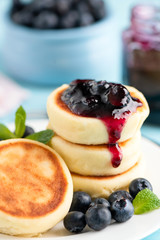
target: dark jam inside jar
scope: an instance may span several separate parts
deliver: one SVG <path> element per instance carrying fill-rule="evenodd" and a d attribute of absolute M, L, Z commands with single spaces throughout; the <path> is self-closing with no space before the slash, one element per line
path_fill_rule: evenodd
<path fill-rule="evenodd" d="M 120 164 L 122 157 L 121 149 L 117 143 L 121 136 L 121 133 L 126 122 L 128 118 L 132 113 L 136 111 L 137 107 L 143 106 L 139 99 L 133 98 L 130 94 L 128 90 L 121 84 L 109 83 L 106 81 L 101 81 L 97 82 L 94 80 L 74 80 L 69 86 L 62 94 L 61 99 L 68 107 L 74 114 L 85 117 L 92 117 L 100 119 L 104 123 L 109 134 L 109 140 L 108 147 L 113 156 L 112 161 L 112 166 L 117 168 Z"/>
<path fill-rule="evenodd" d="M 131 85 L 143 92 L 149 104 L 151 110 L 151 114 L 147 120 L 160 124 L 160 8 L 150 5 L 137 5 L 132 9 L 131 18 L 131 24 L 129 28 L 123 32 L 124 59 L 123 64 L 123 79 L 125 84 Z"/>

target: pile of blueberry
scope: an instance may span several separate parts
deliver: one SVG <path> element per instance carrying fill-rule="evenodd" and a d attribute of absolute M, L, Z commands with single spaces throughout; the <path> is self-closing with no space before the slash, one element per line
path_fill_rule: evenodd
<path fill-rule="evenodd" d="M 153 189 L 149 181 L 143 178 L 137 178 L 131 182 L 129 188 L 129 192 L 122 190 L 116 191 L 111 194 L 107 200 L 104 198 L 98 198 L 92 199 L 87 193 L 79 191 L 74 193 L 70 211 L 63 220 L 64 226 L 67 230 L 73 233 L 80 233 L 85 227 L 87 225 L 92 229 L 96 231 L 102 230 L 111 224 L 111 219 L 119 223 L 125 222 L 133 216 L 134 212 L 134 208 L 132 204 L 133 199 L 134 199 L 138 192 L 146 188 Z"/>
<path fill-rule="evenodd" d="M 29 27 L 40 29 L 65 29 L 79 27 L 83 26 L 87 26 L 93 23 L 102 19 L 106 16 L 106 9 L 105 4 L 103 0 L 33 0 L 28 3 L 23 2 L 23 0 L 12 0 L 13 2 L 11 12 L 11 18 L 15 23 Z"/>

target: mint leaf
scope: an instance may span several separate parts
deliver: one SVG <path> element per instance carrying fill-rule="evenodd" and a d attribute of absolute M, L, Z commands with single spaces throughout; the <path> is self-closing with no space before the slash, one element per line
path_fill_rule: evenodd
<path fill-rule="evenodd" d="M 0 125 L 0 139 L 6 140 L 7 139 L 16 138 L 16 137 L 5 125 L 1 124 Z"/>
<path fill-rule="evenodd" d="M 20 138 L 24 135 L 25 129 L 26 113 L 22 106 L 20 106 L 16 112 L 15 117 L 15 135 L 19 138 Z"/>
<path fill-rule="evenodd" d="M 144 189 L 138 193 L 133 201 L 134 211 L 135 214 L 141 214 L 149 212 L 156 209 L 160 208 L 160 199 L 158 199 L 158 198 L 150 189 L 146 188 Z"/>
<path fill-rule="evenodd" d="M 30 135 L 25 138 L 28 139 L 38 141 L 45 144 L 49 142 L 52 137 L 53 137 L 54 133 L 52 130 L 48 129 L 48 130 L 41 131 Z"/>

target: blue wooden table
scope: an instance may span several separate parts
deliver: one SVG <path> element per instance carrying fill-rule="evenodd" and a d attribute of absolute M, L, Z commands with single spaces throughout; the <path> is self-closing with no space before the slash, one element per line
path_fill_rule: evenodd
<path fill-rule="evenodd" d="M 112 22 L 113 26 L 113 32 L 115 28 L 120 38 L 117 39 L 113 39 L 112 47 L 114 48 L 116 54 L 114 55 L 115 63 L 114 70 L 111 77 L 110 81 L 114 81 L 119 82 L 121 81 L 121 60 L 120 62 L 121 56 L 121 43 L 120 39 L 122 29 L 126 27 L 129 21 L 129 12 L 130 7 L 134 5 L 138 1 L 132 0 L 123 0 L 119 3 L 115 0 L 108 0 L 109 5 L 111 10 L 113 14 L 113 18 Z M 30 118 L 44 117 L 46 113 L 46 104 L 47 98 L 50 93 L 53 89 L 53 87 L 47 87 L 28 84 L 21 82 L 19 82 L 20 85 L 28 90 L 29 90 L 30 94 L 29 98 L 22 103 L 24 107 L 29 114 Z M 160 126 L 153 125 L 149 124 L 144 124 L 142 130 L 142 134 L 146 137 L 152 140 L 160 145 Z M 3 21 L 3 13 L 8 6 L 10 0 L 0 0 L 0 52 L 3 41 L 3 32 L 5 27 L 5 23 Z M 145 240 L 160 240 L 160 230 L 156 231 L 156 232 L 145 238 Z M 5 123 L 8 122 L 12 122 L 14 118 L 14 111 L 3 118 L 0 119 L 0 121 Z M 0 69 L 3 73 L 3 69 L 0 58 Z M 159 3 L 158 0 L 154 2 Z M 14 81 L 18 81 L 15 78 Z"/>

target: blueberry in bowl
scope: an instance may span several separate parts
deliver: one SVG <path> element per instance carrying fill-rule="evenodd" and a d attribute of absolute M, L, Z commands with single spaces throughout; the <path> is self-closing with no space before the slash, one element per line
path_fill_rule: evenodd
<path fill-rule="evenodd" d="M 13 0 L 11 9 L 10 14 L 11 19 L 17 24 L 18 24 L 33 28 L 48 29 L 59 29 L 72 28 L 90 25 L 106 17 L 107 13 L 104 1 L 102 0 L 83 0 L 79 1 L 69 0 L 34 0 L 28 3 L 25 3 L 21 0 Z"/>
<path fill-rule="evenodd" d="M 27 4 L 19 0 L 14 0 L 12 7 L 4 16 L 5 29 L 4 44 L 2 51 L 3 64 L 7 72 L 14 77 L 19 80 L 32 83 L 43 84 L 49 84 L 55 86 L 65 83 L 69 83 L 73 79 L 77 77 L 82 78 L 93 76 L 98 79 L 105 79 L 110 67 L 105 67 L 109 64 L 111 64 L 112 54 L 108 49 L 112 41 L 112 33 L 108 34 L 111 29 L 111 20 L 109 12 L 105 2 L 101 0 L 93 1 L 55 0 L 34 0 Z"/>

